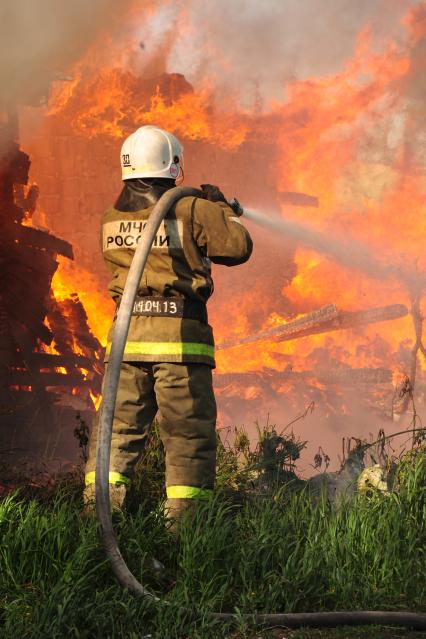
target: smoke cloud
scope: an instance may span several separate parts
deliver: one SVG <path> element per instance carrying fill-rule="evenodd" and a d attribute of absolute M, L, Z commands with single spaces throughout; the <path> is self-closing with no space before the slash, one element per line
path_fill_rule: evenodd
<path fill-rule="evenodd" d="M 14 2 L 1 1 L 0 6 L 0 106 L 12 102 L 38 104 L 45 100 L 51 80 L 66 73 L 70 65 L 81 56 L 101 30 L 107 26 L 112 27 L 123 14 L 129 4 L 128 0 L 122 0 L 118 3 L 113 0 L 73 0 L 73 2 L 63 2 L 56 0 L 21 0 Z"/>
<path fill-rule="evenodd" d="M 260 4 L 257 0 L 218 0 L 202 4 L 197 0 L 179 0 L 172 3 L 162 1 L 151 20 L 135 21 L 135 40 L 145 42 L 145 59 L 139 58 L 139 64 L 146 64 L 152 50 L 156 50 L 163 39 L 171 32 L 175 34 L 174 43 L 169 47 L 166 61 L 167 71 L 181 73 L 198 87 L 208 78 L 222 96 L 238 93 L 244 106 L 258 106 L 260 101 L 282 99 L 286 82 L 293 79 L 336 72 L 352 53 L 357 35 L 365 25 L 371 25 L 378 45 L 382 39 L 396 38 L 401 31 L 401 18 L 412 4 L 417 4 L 412 0 L 324 0 L 320 2 L 316 0 L 266 0 Z"/>

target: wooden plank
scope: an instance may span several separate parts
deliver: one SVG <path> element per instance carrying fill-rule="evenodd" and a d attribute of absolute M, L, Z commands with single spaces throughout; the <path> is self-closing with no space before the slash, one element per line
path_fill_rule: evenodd
<path fill-rule="evenodd" d="M 20 299 L 15 295 L 13 305 L 8 305 L 7 310 L 11 318 L 15 319 L 19 323 L 25 322 L 25 327 L 29 333 L 31 333 L 34 339 L 40 339 L 46 346 L 52 342 L 53 336 L 50 330 L 43 322 L 45 311 L 40 302 L 40 307 L 36 310 L 38 311 L 37 316 L 33 315 L 25 304 L 25 300 Z"/>
<path fill-rule="evenodd" d="M 40 368 L 57 368 L 61 367 L 68 368 L 75 367 L 84 368 L 87 370 L 91 370 L 94 363 L 93 359 L 79 355 L 67 355 L 38 352 L 39 353 L 33 353 L 32 357 L 35 364 Z"/>
<path fill-rule="evenodd" d="M 353 312 L 340 312 L 338 320 L 338 328 L 350 328 L 365 324 L 394 320 L 405 316 L 408 314 L 408 310 L 406 306 L 401 304 L 395 304 L 382 307 L 373 308 L 361 311 Z"/>
<path fill-rule="evenodd" d="M 316 373 L 312 370 L 312 374 L 317 376 L 318 380 L 324 383 L 340 384 L 344 385 L 361 384 L 373 385 L 378 384 L 388 384 L 392 383 L 393 375 L 391 370 L 379 367 L 380 368 L 338 368 L 329 370 L 321 369 Z"/>
<path fill-rule="evenodd" d="M 37 381 L 38 385 L 44 388 L 51 386 L 82 387 L 91 385 L 91 380 L 89 379 L 85 380 L 80 373 L 63 374 L 50 372 L 48 373 L 42 372 L 44 373 L 37 372 Z M 34 383 L 34 376 L 27 371 L 15 371 L 10 372 L 9 383 L 10 386 L 32 386 Z"/>
<path fill-rule="evenodd" d="M 314 196 L 299 192 L 290 192 L 287 191 L 283 192 L 279 192 L 279 197 L 282 203 L 297 206 L 318 208 L 319 204 L 318 198 Z"/>
<path fill-rule="evenodd" d="M 403 317 L 409 313 L 406 305 L 396 304 L 383 307 L 379 307 L 356 312 L 350 312 L 338 311 L 334 305 L 330 305 L 297 319 L 267 330 L 256 333 L 250 336 L 226 341 L 218 345 L 217 350 L 220 350 L 263 340 L 274 339 L 281 341 L 287 341 L 317 334 L 346 329 L 354 328 L 368 324 L 384 321 L 389 321 Z"/>
<path fill-rule="evenodd" d="M 46 279 L 51 278 L 57 269 L 59 264 L 54 258 L 52 253 L 29 246 L 22 250 L 16 250 L 10 255 L 14 262 L 14 265 L 17 264 L 22 272 L 26 269 L 37 272 L 37 277 L 39 277 L 39 273 Z"/>
<path fill-rule="evenodd" d="M 20 386 L 30 386 L 38 398 L 41 406 L 41 413 L 45 426 L 53 423 L 50 403 L 47 396 L 46 390 L 39 378 L 39 370 L 34 364 L 32 358 L 32 349 L 33 347 L 32 340 L 28 333 L 20 324 L 16 323 L 11 325 L 11 332 L 21 352 L 23 362 L 27 369 L 26 373 L 29 383 L 21 383 Z"/>
<path fill-rule="evenodd" d="M 251 384 L 256 385 L 266 385 L 269 387 L 274 382 L 279 383 L 285 381 L 304 382 L 315 379 L 321 383 L 327 384 L 348 385 L 359 385 L 364 384 L 371 385 L 392 383 L 392 371 L 384 368 L 337 368 L 333 369 L 320 369 L 313 371 L 294 371 L 290 370 L 282 371 L 277 371 L 269 370 L 266 372 L 231 373 L 223 374 L 214 373 L 213 377 L 214 385 L 219 389 L 231 384 L 240 384 L 246 387 Z"/>
<path fill-rule="evenodd" d="M 335 305 L 328 305 L 294 320 L 289 321 L 281 325 L 261 331 L 250 336 L 229 340 L 218 345 L 216 350 L 220 350 L 234 346 L 279 337 L 281 341 L 293 339 L 304 331 L 313 331 L 315 327 L 320 327 L 324 324 L 327 324 L 339 317 L 339 313 Z"/>
<path fill-rule="evenodd" d="M 74 258 L 72 245 L 68 242 L 57 237 L 45 231 L 31 227 L 22 226 L 18 226 L 17 238 L 19 242 L 47 250 L 66 257 L 72 261 Z"/>

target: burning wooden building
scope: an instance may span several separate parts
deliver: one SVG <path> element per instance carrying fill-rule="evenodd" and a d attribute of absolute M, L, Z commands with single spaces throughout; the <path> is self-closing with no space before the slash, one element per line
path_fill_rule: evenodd
<path fill-rule="evenodd" d="M 13 116 L 8 115 L 0 129 L 0 226 L 1 230 L 0 249 L 0 450 L 7 453 L 12 448 L 30 456 L 34 448 L 38 453 L 47 439 L 65 422 L 71 423 L 77 412 L 89 415 L 100 392 L 103 348 L 90 330 L 84 308 L 77 293 L 65 299 L 57 298 L 52 287 L 52 279 L 58 267 L 58 256 L 73 261 L 73 250 L 71 244 L 32 224 L 32 217 L 36 211 L 39 190 L 36 184 L 28 185 L 30 162 L 28 154 L 21 150 L 16 140 L 16 129 Z"/>
<path fill-rule="evenodd" d="M 231 271 L 218 268 L 214 273 L 217 288 L 208 310 L 218 345 L 215 377 L 223 423 L 260 420 L 269 412 L 283 425 L 314 399 L 333 420 L 333 434 L 366 434 L 383 419 L 393 418 L 399 380 L 416 378 L 418 408 L 422 411 L 425 382 L 422 335 L 426 265 L 423 246 L 425 210 L 425 159 L 419 140 L 424 139 L 423 103 L 418 94 L 413 74 L 420 75 L 424 22 L 414 9 L 410 14 L 405 36 L 381 52 L 374 52 L 365 38 L 345 66 L 328 76 L 288 81 L 286 98 L 268 105 L 257 99 L 252 109 L 240 107 L 237 88 L 221 102 L 217 99 L 213 83 L 199 86 L 178 73 L 166 73 L 153 53 L 152 65 L 143 65 L 138 56 L 149 56 L 149 46 L 142 51 L 137 41 L 109 40 L 109 56 L 101 36 L 74 67 L 66 70 L 69 80 L 57 83 L 42 116 L 28 110 L 22 113 L 21 140 L 33 159 L 31 176 L 40 186 L 40 207 L 51 236 L 63 237 L 72 244 L 76 259 L 72 274 L 65 261 L 60 266 L 68 302 L 46 302 L 39 324 L 56 334 L 68 327 L 72 334 L 51 357 L 60 366 L 38 369 L 58 382 L 65 369 L 70 381 L 84 375 L 78 394 L 91 388 L 81 358 L 88 357 L 98 371 L 100 357 L 95 342 L 81 351 L 75 341 L 76 325 L 60 320 L 79 304 L 73 292 L 83 301 L 91 332 L 102 344 L 114 310 L 106 292 L 107 278 L 99 248 L 99 225 L 102 211 L 114 201 L 120 187 L 119 154 L 122 139 L 140 125 L 153 123 L 174 131 L 184 144 L 186 183 L 196 186 L 204 182 L 218 183 L 228 197 L 236 196 L 245 205 L 303 222 L 324 236 L 344 236 L 363 243 L 384 267 L 379 273 L 368 267 L 351 267 L 326 254 L 316 253 L 302 242 L 250 226 L 256 247 L 250 263 Z M 14 376 L 29 384 L 29 370 L 15 366 Z M 15 188 L 15 197 L 30 201 L 36 194 Z M 351 414 L 356 431 L 338 431 Z M 125 50 L 134 64 L 119 63 Z M 391 277 L 380 275 L 391 265 Z M 38 350 L 46 353 L 47 343 Z"/>

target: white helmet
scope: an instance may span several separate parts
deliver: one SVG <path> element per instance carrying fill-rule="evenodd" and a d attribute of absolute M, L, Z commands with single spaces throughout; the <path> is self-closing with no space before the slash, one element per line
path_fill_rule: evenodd
<path fill-rule="evenodd" d="M 126 139 L 122 146 L 121 153 L 122 179 L 126 180 L 134 178 L 161 178 L 176 179 L 183 175 L 183 147 L 174 135 L 156 126 L 147 125 L 139 128 Z"/>

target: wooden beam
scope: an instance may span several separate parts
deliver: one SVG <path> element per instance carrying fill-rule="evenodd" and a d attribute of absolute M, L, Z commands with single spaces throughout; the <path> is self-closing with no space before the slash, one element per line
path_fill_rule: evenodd
<path fill-rule="evenodd" d="M 345 368 L 326 369 L 320 369 L 313 371 L 291 371 L 293 370 L 279 371 L 269 370 L 265 372 L 231 373 L 223 374 L 214 373 L 213 378 L 215 387 L 222 388 L 235 383 L 246 386 L 251 384 L 256 385 L 262 385 L 266 384 L 270 387 L 272 382 L 295 381 L 306 382 L 309 380 L 315 379 L 321 383 L 339 385 L 365 385 L 388 384 L 392 383 L 392 371 L 384 368 Z"/>
<path fill-rule="evenodd" d="M 384 306 L 355 312 L 338 311 L 335 305 L 328 306 L 276 327 L 241 338 L 226 341 L 218 345 L 217 350 L 221 350 L 263 340 L 270 340 L 287 341 L 311 335 L 352 328 L 368 324 L 397 319 L 406 316 L 408 312 L 407 306 L 400 304 Z"/>
<path fill-rule="evenodd" d="M 335 305 L 329 305 L 293 320 L 287 322 L 269 329 L 264 330 L 249 336 L 236 339 L 232 339 L 222 343 L 217 346 L 217 350 L 221 350 L 230 347 L 279 337 L 281 341 L 296 338 L 301 332 L 308 331 L 314 332 L 315 327 L 320 327 L 324 324 L 327 324 L 339 317 L 339 313 Z"/>
<path fill-rule="evenodd" d="M 89 379 L 85 380 L 82 374 L 78 373 L 65 374 L 55 373 L 44 373 L 37 372 L 37 381 L 38 385 L 44 388 L 51 386 L 56 386 L 77 387 L 90 386 L 92 380 Z M 34 375 L 26 371 L 18 371 L 11 371 L 9 379 L 9 386 L 32 386 L 34 383 Z"/>
<path fill-rule="evenodd" d="M 285 204 L 304 207 L 311 207 L 318 208 L 319 204 L 318 198 L 314 196 L 299 192 L 291 192 L 285 191 L 278 194 L 281 201 Z"/>
<path fill-rule="evenodd" d="M 62 367 L 66 368 L 75 367 L 84 368 L 87 370 L 91 370 L 95 361 L 90 358 L 78 355 L 67 355 L 38 352 L 32 355 L 34 363 L 40 368 L 57 368 Z"/>
<path fill-rule="evenodd" d="M 68 242 L 57 237 L 45 231 L 31 227 L 28 227 L 19 225 L 17 228 L 17 238 L 19 242 L 55 253 L 64 256 L 71 260 L 74 260 L 72 245 Z"/>

